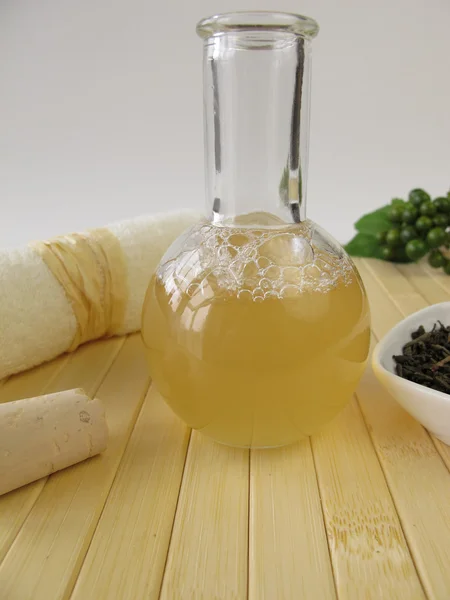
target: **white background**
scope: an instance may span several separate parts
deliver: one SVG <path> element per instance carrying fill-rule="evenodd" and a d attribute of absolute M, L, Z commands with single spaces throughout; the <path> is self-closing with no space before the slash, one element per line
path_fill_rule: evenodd
<path fill-rule="evenodd" d="M 103 224 L 139 214 L 186 207 L 204 207 L 201 59 L 203 50 L 194 30 L 197 20 L 212 13 L 241 9 L 273 9 L 304 13 L 318 20 L 322 31 L 313 43 L 312 117 L 308 214 L 342 241 L 352 235 L 352 224 L 360 214 L 406 193 L 411 187 L 423 186 L 435 196 L 446 192 L 450 186 L 450 0 L 271 0 L 246 0 L 245 4 L 230 1 L 184 0 L 1 0 L 0 9 L 0 247 L 23 244 L 32 239 Z"/>

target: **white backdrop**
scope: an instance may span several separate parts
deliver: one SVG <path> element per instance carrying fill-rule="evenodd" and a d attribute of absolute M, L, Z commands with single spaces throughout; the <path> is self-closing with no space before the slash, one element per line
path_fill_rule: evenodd
<path fill-rule="evenodd" d="M 436 196 L 450 188 L 450 0 L 289 0 L 246 0 L 245 5 L 238 2 L 202 0 L 2 0 L 0 10 L 0 247 L 22 244 L 32 239 L 103 224 L 139 214 L 186 207 L 204 206 L 201 62 L 202 50 L 194 29 L 198 19 L 213 13 L 241 9 L 273 9 L 300 12 L 317 19 L 322 29 L 313 46 L 312 120 L 308 204 L 308 214 L 341 240 L 350 238 L 353 222 L 360 214 L 405 193 L 412 187 L 422 186 Z"/>

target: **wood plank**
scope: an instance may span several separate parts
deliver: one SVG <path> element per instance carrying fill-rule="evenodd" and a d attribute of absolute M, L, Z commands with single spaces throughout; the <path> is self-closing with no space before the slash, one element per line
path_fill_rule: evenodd
<path fill-rule="evenodd" d="M 0 567 L 0 589 L 5 598 L 19 598 L 23 600 L 58 600 L 69 596 L 80 568 L 138 413 L 149 384 L 148 371 L 139 334 L 127 339 L 98 391 L 98 396 L 105 404 L 110 433 L 109 448 L 101 455 L 52 475 L 38 498 Z"/>
<path fill-rule="evenodd" d="M 405 314 L 410 314 L 428 306 L 428 302 L 424 298 L 399 271 L 393 263 L 388 262 L 375 259 L 364 259 L 363 263 L 368 270 L 372 273 L 386 293 L 392 300 L 397 307 Z"/>
<path fill-rule="evenodd" d="M 249 467 L 249 451 L 223 446 L 194 431 L 192 434 L 163 582 L 161 600 L 181 599 L 186 600 L 243 600 L 247 598 Z"/>
<path fill-rule="evenodd" d="M 420 264 L 421 267 L 434 281 L 448 293 L 450 294 L 450 276 L 445 273 L 442 269 L 435 269 L 428 265 L 426 261 L 422 261 Z"/>
<path fill-rule="evenodd" d="M 423 427 L 403 410 L 379 384 L 370 368 L 366 372 L 357 392 L 357 396 L 396 506 L 414 560 L 428 597 L 437 600 L 449 597 L 450 591 L 450 521 L 450 479 L 449 474 L 430 437 Z M 371 308 L 379 314 L 373 322 L 375 336 L 380 339 L 392 326 L 392 321 L 399 321 L 403 316 L 398 305 L 406 309 L 397 293 L 397 303 L 392 299 L 380 306 L 373 304 Z M 365 269 L 366 261 L 362 262 L 360 271 L 366 284 L 382 286 L 382 281 L 373 275 L 379 273 L 377 266 L 369 271 Z"/>
<path fill-rule="evenodd" d="M 90 394 L 95 394 L 105 374 L 118 352 L 124 340 L 114 339 L 86 345 L 73 355 L 60 357 L 56 360 L 14 377 L 10 378 L 1 390 L 0 401 L 4 402 L 78 387 L 82 387 Z M 0 497 L 0 564 L 5 556 L 15 537 L 41 492 L 48 478 L 44 478 Z"/>
<path fill-rule="evenodd" d="M 371 316 L 371 323 L 372 331 L 379 332 L 386 332 L 396 325 L 399 319 L 398 315 L 400 314 L 400 310 L 392 311 L 393 302 L 367 267 L 364 262 L 355 260 L 360 274 L 363 280 L 367 293 L 369 301 Z"/>
<path fill-rule="evenodd" d="M 439 600 L 450 597 L 450 572 L 448 568 L 450 561 L 450 478 L 447 470 L 430 438 L 422 426 L 404 411 L 383 389 L 369 368 L 357 393 L 359 401 L 392 494 L 402 523 L 403 528 L 422 581 L 429 598 Z"/>
<path fill-rule="evenodd" d="M 444 273 L 441 269 L 433 269 L 427 263 L 423 262 L 404 265 L 396 265 L 396 267 L 409 282 L 417 289 L 419 293 L 427 299 L 429 304 L 441 302 L 449 301 L 450 297 L 450 277 Z"/>
<path fill-rule="evenodd" d="M 45 363 L 35 368 L 13 376 L 6 380 L 0 390 L 0 403 L 8 402 L 25 398 L 32 397 L 41 393 L 67 364 L 69 360 L 69 355 L 65 354 L 50 362 Z"/>
<path fill-rule="evenodd" d="M 123 600 L 155 600 L 159 597 L 163 575 L 189 440 L 190 431 L 165 404 L 159 394 L 152 388 L 147 396 L 119 469 L 72 595 L 72 600 L 97 600 L 101 598 L 119 598 Z"/>
<path fill-rule="evenodd" d="M 325 600 L 336 598 L 330 558 L 310 441 L 306 440 L 293 445 L 279 449 L 251 451 L 249 555 L 249 600 L 262 600 L 314 598 Z"/>
<path fill-rule="evenodd" d="M 312 443 L 334 569 L 338 598 L 348 600 L 371 600 L 386 598 L 391 600 L 416 599 L 425 597 L 412 559 L 382 470 L 356 400 L 352 401 L 328 427 L 312 438 Z M 313 597 L 322 597 L 313 593 Z"/>
<path fill-rule="evenodd" d="M 443 287 L 439 285 L 435 279 L 425 270 L 422 264 L 414 264 L 396 265 L 397 269 L 406 280 L 421 294 L 428 304 L 433 304 L 450 301 L 450 292 L 446 291 Z"/>
<path fill-rule="evenodd" d="M 366 259 L 355 261 L 367 291 L 369 298 L 375 296 L 378 302 L 371 302 L 371 321 L 372 331 L 378 340 L 385 336 L 404 316 L 398 305 L 386 290 L 380 280 L 373 271 L 373 269 L 369 269 L 367 265 Z M 422 296 L 422 302 L 428 305 Z"/>

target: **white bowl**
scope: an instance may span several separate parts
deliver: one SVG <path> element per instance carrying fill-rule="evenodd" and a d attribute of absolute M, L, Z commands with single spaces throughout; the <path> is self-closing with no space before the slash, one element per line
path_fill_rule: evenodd
<path fill-rule="evenodd" d="M 411 333 L 423 325 L 428 332 L 439 319 L 444 325 L 450 325 L 450 301 L 430 306 L 415 313 L 400 322 L 379 342 L 374 351 L 372 361 L 375 374 L 379 381 L 403 408 L 439 439 L 446 444 L 450 445 L 450 395 L 426 387 L 404 379 L 395 374 L 395 366 L 392 356 L 401 354 L 404 344 L 411 340 Z"/>

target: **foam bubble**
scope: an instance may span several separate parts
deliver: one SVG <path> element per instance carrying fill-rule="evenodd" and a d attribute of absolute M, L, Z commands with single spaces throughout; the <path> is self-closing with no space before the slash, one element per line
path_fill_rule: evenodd
<path fill-rule="evenodd" d="M 235 294 L 240 298 L 249 298 L 259 302 L 266 298 L 291 298 L 307 291 L 327 292 L 340 283 L 348 284 L 352 279 L 352 266 L 345 254 L 336 249 L 331 251 L 315 244 L 311 221 L 282 229 L 242 229 L 235 227 L 230 228 L 207 224 L 194 227 L 187 236 L 180 252 L 158 268 L 157 276 L 163 280 L 170 277 L 182 283 L 181 287 L 190 297 L 209 288 L 215 293 Z"/>

